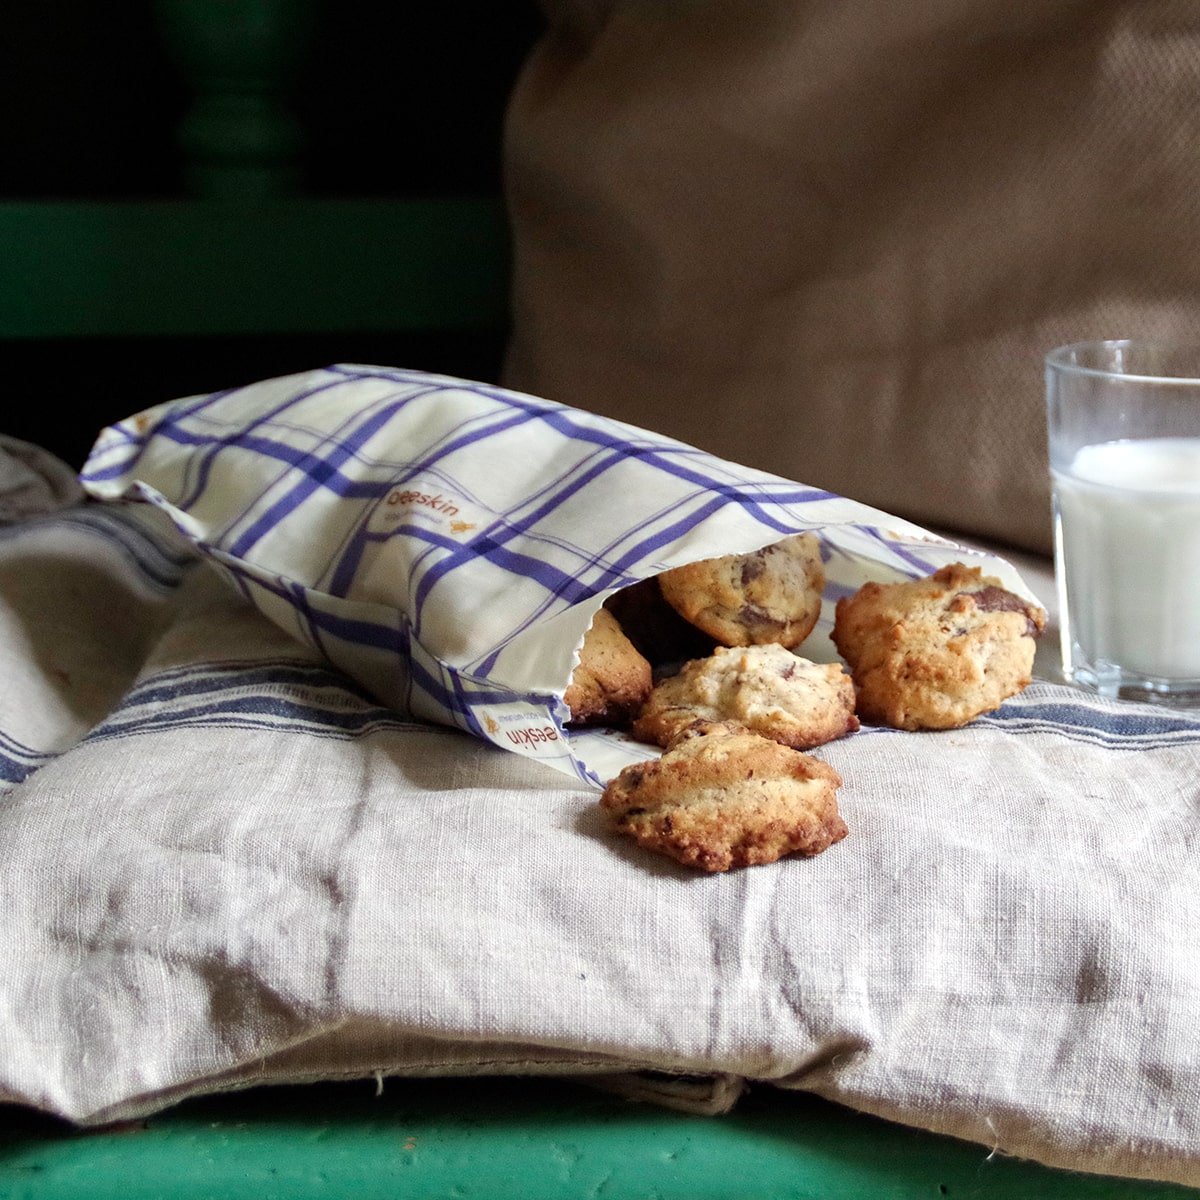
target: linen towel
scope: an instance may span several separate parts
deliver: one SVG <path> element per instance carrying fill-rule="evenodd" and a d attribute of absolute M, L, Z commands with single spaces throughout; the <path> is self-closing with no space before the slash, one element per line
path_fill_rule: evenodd
<path fill-rule="evenodd" d="M 857 1108 L 1059 1166 L 1200 1184 L 1200 1109 L 1194 1032 L 1200 1011 L 1198 836 L 1200 719 L 1098 700 L 1043 682 L 965 730 L 937 735 L 868 729 L 820 751 L 846 778 L 841 804 L 851 835 L 820 857 L 702 878 L 610 836 L 587 784 L 459 731 L 415 722 L 383 706 L 257 612 L 139 510 L 81 506 L 11 525 L 0 534 L 0 881 L 0 1096 L 88 1123 L 148 1112 L 193 1093 L 256 1083 L 397 1073 L 511 1071 L 709 1075 L 727 1103 L 741 1078 L 814 1091 Z M 45 605 L 49 579 L 69 603 Z"/>

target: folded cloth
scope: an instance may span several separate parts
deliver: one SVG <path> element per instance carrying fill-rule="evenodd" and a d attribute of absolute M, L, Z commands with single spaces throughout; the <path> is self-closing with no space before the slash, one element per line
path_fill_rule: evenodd
<path fill-rule="evenodd" d="M 83 491 L 72 470 L 53 455 L 32 444 L 0 435 L 0 525 L 80 503 L 83 497 Z"/>
<path fill-rule="evenodd" d="M 866 729 L 820 751 L 846 778 L 840 801 L 851 836 L 813 860 L 789 860 L 727 876 L 699 877 L 611 836 L 585 783 L 452 729 L 418 723 L 385 708 L 267 620 L 133 512 L 84 507 L 10 527 L 0 538 L 0 762 L 6 782 L 0 795 L 0 1096 L 87 1123 L 148 1112 L 193 1093 L 265 1082 L 391 1074 L 498 1072 L 666 1073 L 677 1087 L 646 1086 L 719 1109 L 746 1079 L 813 1091 L 869 1112 L 1063 1167 L 1200 1184 L 1200 1100 L 1192 1047 L 1200 1006 L 1200 896 L 1194 850 L 1200 795 L 1200 717 L 1101 701 L 1043 682 L 966 729 L 938 735 Z M 39 613 L 28 589 L 52 576 L 94 600 Z M 116 683 L 75 702 L 76 656 L 92 679 L 108 653 Z M 75 640 L 56 644 L 70 617 Z"/>

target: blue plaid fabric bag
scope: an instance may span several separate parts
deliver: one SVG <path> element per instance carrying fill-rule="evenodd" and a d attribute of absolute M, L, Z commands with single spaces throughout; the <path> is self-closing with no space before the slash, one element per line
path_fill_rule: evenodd
<path fill-rule="evenodd" d="M 498 387 L 417 372 L 364 366 L 338 366 L 160 405 L 111 427 L 100 436 L 81 477 L 93 497 L 144 501 L 156 506 L 264 614 L 327 657 L 388 705 L 422 719 L 452 725 L 596 783 L 653 751 L 612 732 L 566 730 L 563 694 L 592 616 L 610 593 L 669 568 L 713 556 L 751 551 L 795 532 L 814 530 L 821 539 L 828 581 L 822 619 L 802 650 L 809 658 L 831 660 L 832 604 L 866 580 L 922 576 L 955 559 L 976 563 L 1028 596 L 1013 567 L 840 496 L 731 463 L 654 433 Z"/>

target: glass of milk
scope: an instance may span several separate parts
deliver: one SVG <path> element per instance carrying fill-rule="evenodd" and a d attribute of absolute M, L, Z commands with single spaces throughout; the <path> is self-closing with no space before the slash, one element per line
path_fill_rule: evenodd
<path fill-rule="evenodd" d="M 1127 339 L 1065 345 L 1046 356 L 1046 378 L 1050 464 L 1053 484 L 1056 558 L 1064 674 L 1074 684 L 1111 696 L 1186 706 L 1200 706 L 1200 345 L 1189 347 Z"/>

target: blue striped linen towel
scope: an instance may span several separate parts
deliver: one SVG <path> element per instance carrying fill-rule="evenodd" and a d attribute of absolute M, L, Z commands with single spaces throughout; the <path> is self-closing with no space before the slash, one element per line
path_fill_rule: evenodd
<path fill-rule="evenodd" d="M 199 1093 L 265 1083 L 391 1075 L 652 1071 L 713 1079 L 712 1098 L 729 1103 L 742 1079 L 814 1092 L 867 1112 L 1064 1168 L 1200 1185 L 1200 1129 L 1194 1032 L 1200 1007 L 1200 896 L 1195 859 L 1200 792 L 1200 715 L 1117 703 L 1040 681 L 967 729 L 932 735 L 871 728 L 820 750 L 846 781 L 839 800 L 852 835 L 818 858 L 707 878 L 637 852 L 607 830 L 592 793 L 573 778 L 380 704 L 225 586 L 148 506 L 74 505 L 0 529 L 0 956 L 0 1102 L 26 1103 L 83 1123 L 139 1116 Z"/>
<path fill-rule="evenodd" d="M 1030 595 L 1015 569 L 1002 559 L 947 542 L 916 526 L 832 493 L 737 465 L 657 434 L 500 387 L 406 370 L 341 365 L 159 405 L 103 431 L 80 477 L 92 497 L 145 501 L 165 511 L 183 534 L 264 614 L 327 657 L 385 703 L 419 718 L 453 725 L 596 784 L 655 751 L 611 731 L 566 730 L 563 694 L 593 614 L 611 592 L 675 566 L 713 556 L 751 551 L 795 532 L 812 530 L 820 536 L 828 581 L 822 618 L 800 652 L 826 662 L 836 657 L 828 638 L 835 601 L 868 580 L 922 576 L 953 560 L 977 563 L 1020 593 Z"/>

